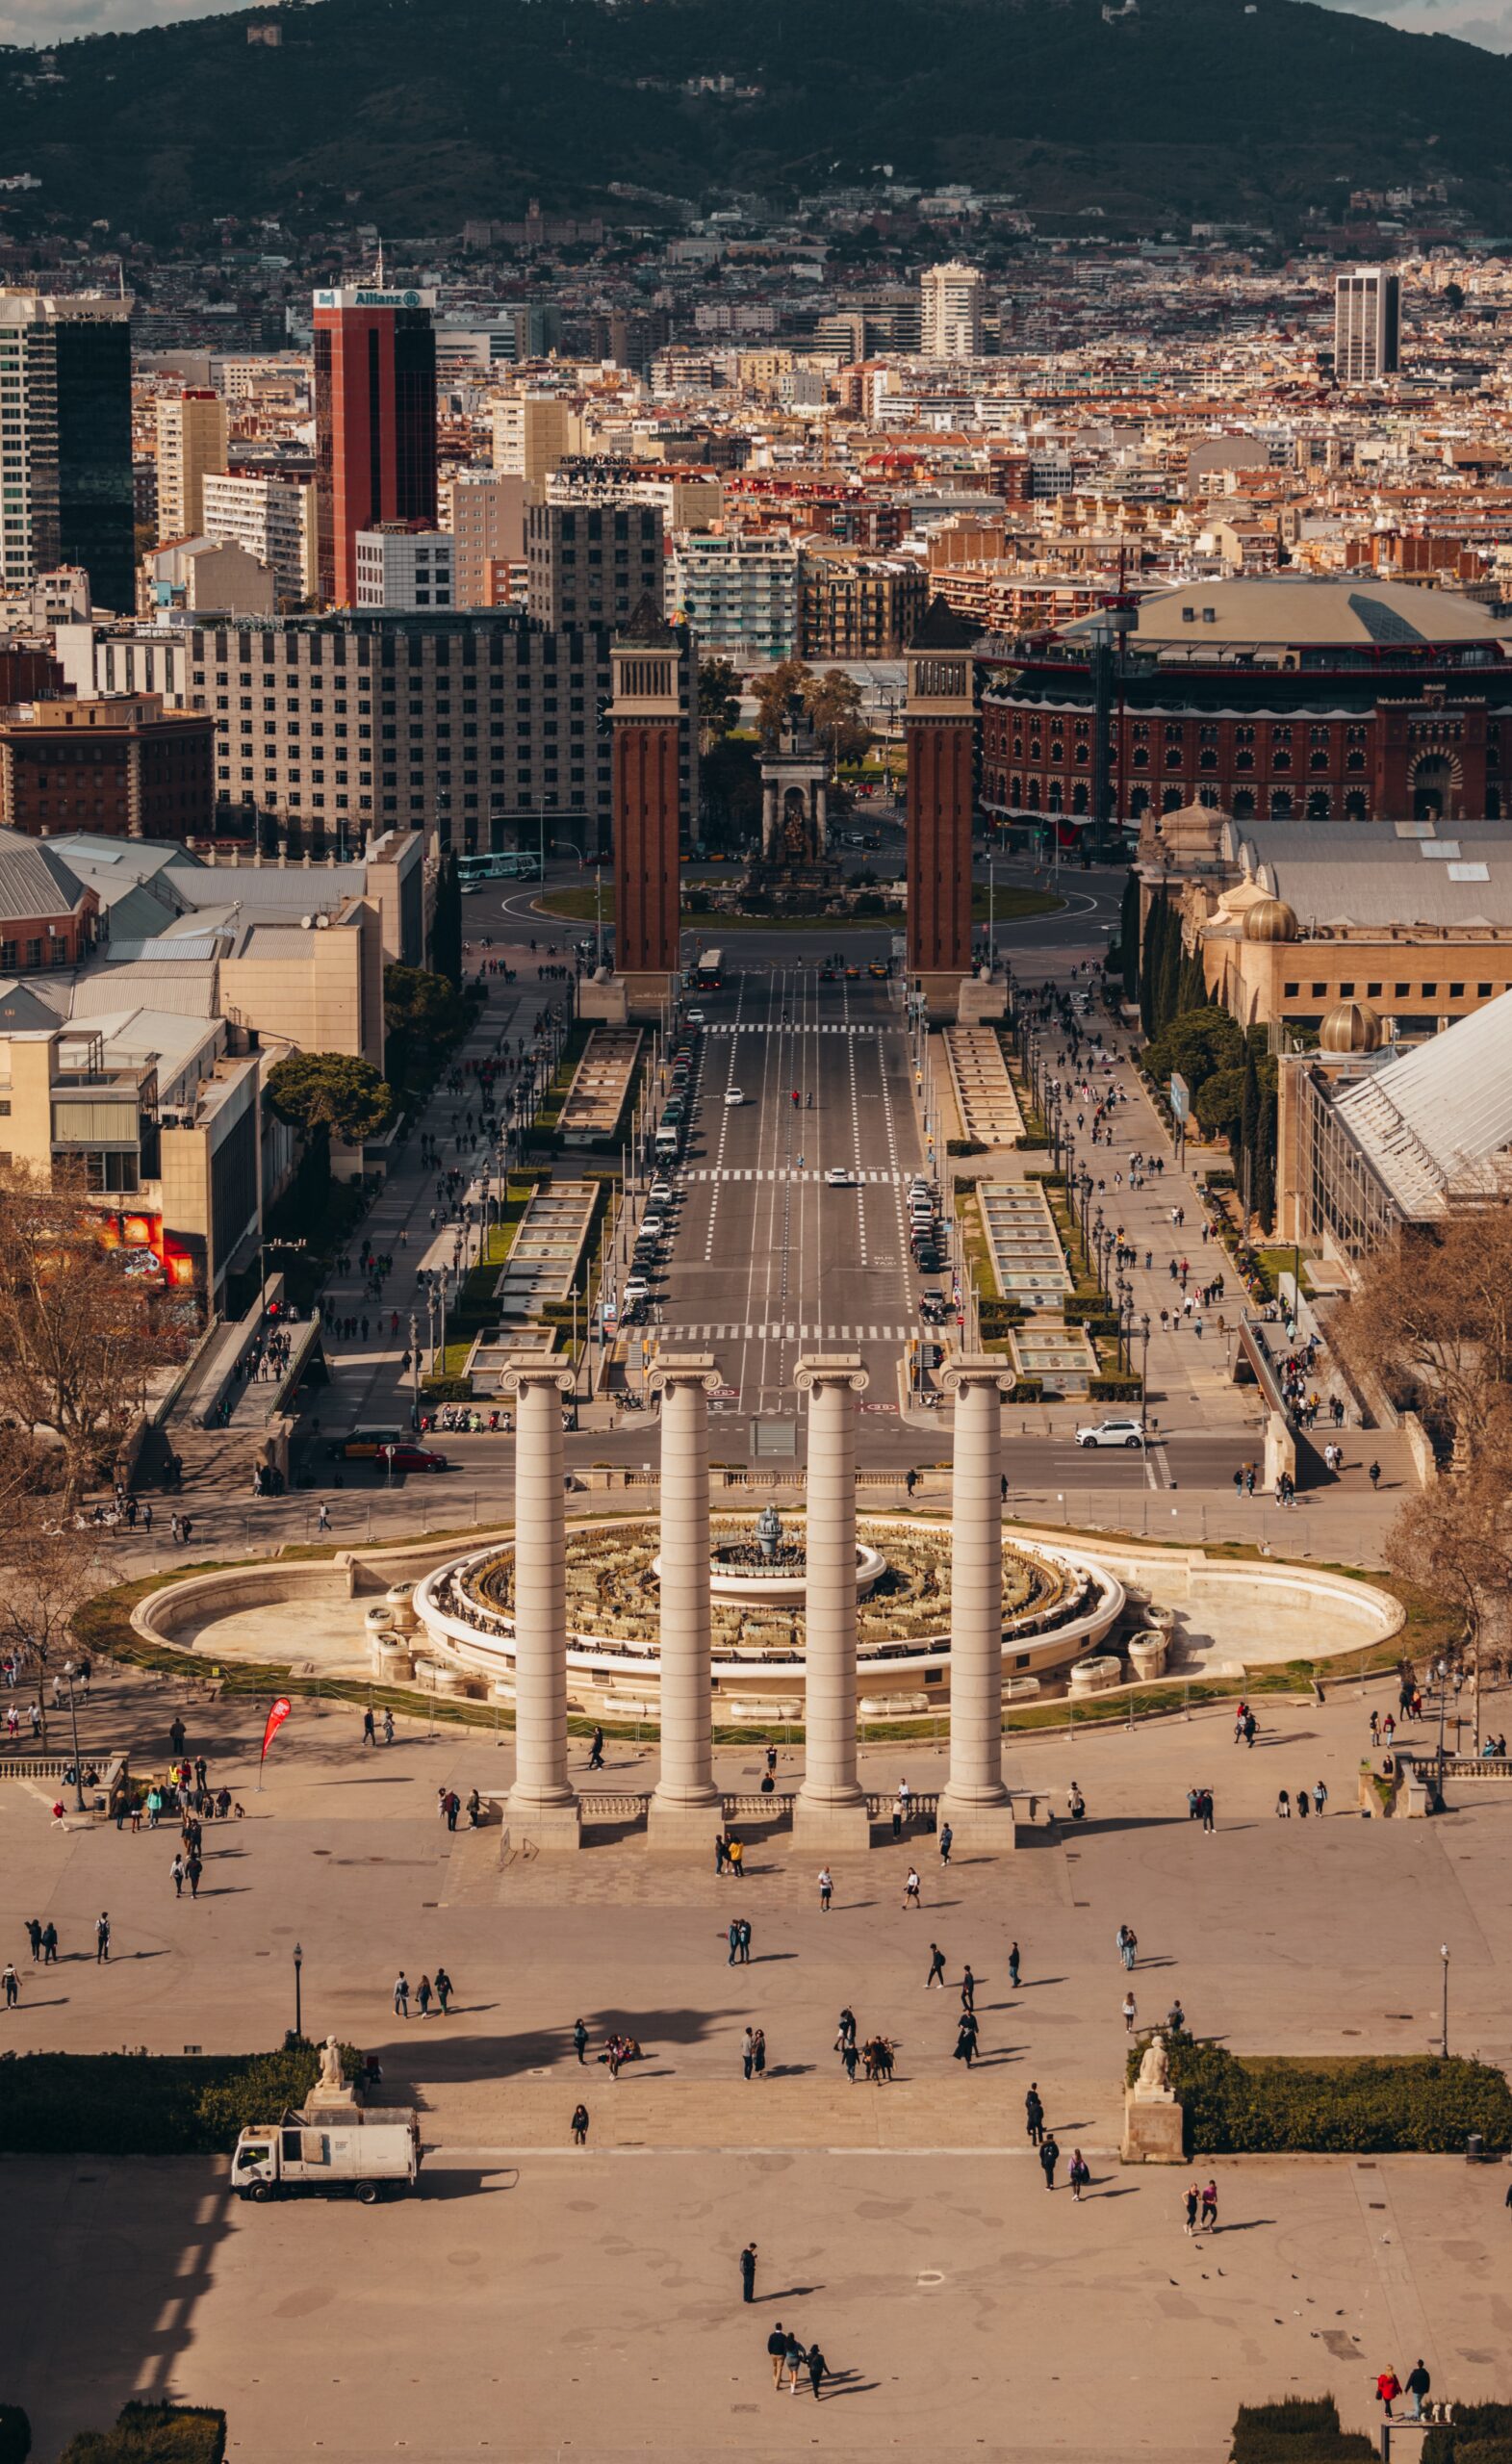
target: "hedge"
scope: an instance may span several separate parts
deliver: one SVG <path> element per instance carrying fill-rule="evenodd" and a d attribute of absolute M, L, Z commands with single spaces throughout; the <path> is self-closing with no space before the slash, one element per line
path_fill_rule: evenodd
<path fill-rule="evenodd" d="M 1110 1401 L 1138 1400 L 1140 1394 L 1140 1383 L 1137 1376 L 1115 1373 L 1110 1373 L 1089 1378 L 1088 1392 L 1089 1399 Z"/>
<path fill-rule="evenodd" d="M 1421 2451 L 1420 2464 L 1512 2464 L 1512 2403 L 1486 2402 L 1456 2405 L 1456 2419 L 1451 2423 L 1431 2427 Z"/>
<path fill-rule="evenodd" d="M 0 2402 L 0 2464 L 26 2464 L 32 2443 L 29 2419 L 23 2408 Z"/>
<path fill-rule="evenodd" d="M 1235 2056 L 1220 2046 L 1174 2031 L 1167 2036 L 1171 2088 L 1184 2105 L 1189 2154 L 1299 2152 L 1329 2153 L 1461 2153 L 1469 2134 L 1479 2132 L 1489 2152 L 1512 2146 L 1512 2092 L 1500 2069 L 1474 2061 L 1433 2057 L 1347 2057 L 1327 2061 Z M 1139 2047 L 1128 2058 L 1131 2082 L 1139 2066 Z"/>
<path fill-rule="evenodd" d="M 1330 2397 L 1313 2400 L 1292 2398 L 1268 2405 L 1240 2408 L 1233 2435 L 1230 2464 L 1355 2464 L 1376 2457 L 1375 2442 L 1362 2433 L 1345 2433 L 1340 2427 L 1336 2401 Z"/>
<path fill-rule="evenodd" d="M 316 2046 L 306 2043 L 283 2051 L 251 2055 L 163 2057 L 136 2054 L 79 2055 L 55 2053 L 0 2056 L 0 2147 L 11 2154 L 170 2155 L 224 2152 L 243 2126 L 278 2119 L 287 2108 L 301 2106 L 320 2077 Z M 355 2048 L 343 2048 L 349 2076 L 362 2060 Z"/>
<path fill-rule="evenodd" d="M 105 2432 L 83 2431 L 70 2441 L 60 2458 L 60 2464 L 223 2464 L 226 2442 L 226 2422 L 224 2412 L 203 2407 L 131 2401 L 123 2407 L 113 2429 Z"/>

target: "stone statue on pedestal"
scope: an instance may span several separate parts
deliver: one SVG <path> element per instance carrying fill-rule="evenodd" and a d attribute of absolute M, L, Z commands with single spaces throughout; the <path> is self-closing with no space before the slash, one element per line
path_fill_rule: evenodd
<path fill-rule="evenodd" d="M 340 2048 L 335 2035 L 329 2035 L 320 2048 L 320 2074 L 319 2085 L 321 2090 L 340 2092 L 346 2086 Z"/>

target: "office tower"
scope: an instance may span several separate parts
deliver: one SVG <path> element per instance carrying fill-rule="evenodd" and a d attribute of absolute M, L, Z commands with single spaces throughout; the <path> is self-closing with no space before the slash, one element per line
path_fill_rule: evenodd
<path fill-rule="evenodd" d="M 580 449 L 580 424 L 562 398 L 545 395 L 520 395 L 499 403 L 493 414 L 493 459 L 495 471 L 524 479 L 534 491 L 542 492 L 547 477 L 569 455 Z"/>
<path fill-rule="evenodd" d="M 1340 385 L 1362 385 L 1397 371 L 1399 363 L 1399 277 L 1377 267 L 1359 269 L 1336 277 L 1335 309 L 1335 377 Z"/>
<path fill-rule="evenodd" d="M 25 291 L 0 291 L 0 590 L 26 592 L 38 575 L 68 564 L 88 571 L 94 603 L 127 613 L 134 607 L 134 487 L 131 432 L 129 302 L 91 295 L 51 296 Z"/>
<path fill-rule="evenodd" d="M 213 390 L 186 389 L 180 394 L 160 398 L 157 404 L 158 537 L 161 544 L 200 534 L 204 529 L 203 484 L 206 474 L 225 471 L 228 452 L 228 418 L 225 404 Z"/>
<path fill-rule="evenodd" d="M 658 611 L 663 605 L 664 553 L 663 517 L 659 505 L 623 502 L 581 506 L 552 502 L 527 507 L 526 535 L 528 605 L 533 618 L 553 628 L 624 627 L 648 598 Z"/>
<path fill-rule="evenodd" d="M 386 521 L 436 521 L 436 412 L 434 292 L 392 291 L 359 287 L 316 292 L 314 321 L 320 593 L 330 603 L 348 607 L 356 603 L 356 533 Z"/>
<path fill-rule="evenodd" d="M 960 261 L 952 261 L 927 270 L 920 279 L 921 349 L 924 357 L 939 360 L 968 359 L 982 355 L 985 307 L 984 283 L 980 270 Z"/>

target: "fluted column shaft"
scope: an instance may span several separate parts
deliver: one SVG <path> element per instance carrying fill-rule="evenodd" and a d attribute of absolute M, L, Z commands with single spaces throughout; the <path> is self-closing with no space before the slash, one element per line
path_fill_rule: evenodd
<path fill-rule="evenodd" d="M 713 1778 L 711 1729 L 712 1633 L 707 1393 L 713 1364 L 704 1361 L 684 1367 L 663 1360 L 653 1374 L 661 1391 L 660 1670 L 661 1763 L 652 1810 L 711 1809 L 721 1802 Z"/>
<path fill-rule="evenodd" d="M 567 1770 L 567 1647 L 564 1461 L 562 1427 L 562 1370 L 544 1366 L 516 1368 L 505 1377 L 516 1396 L 515 1507 L 516 1775 L 509 1801 L 512 1815 L 577 1806 Z"/>
<path fill-rule="evenodd" d="M 864 1802 L 858 1781 L 857 1560 L 854 1391 L 862 1374 L 859 1363 L 830 1370 L 823 1366 L 800 1367 L 798 1380 L 809 1393 L 807 1501 L 807 1572 L 806 1768 L 799 1798 L 800 1807 L 816 1810 L 859 1807 Z"/>
<path fill-rule="evenodd" d="M 949 1799 L 952 1811 L 968 1807 L 1000 1807 L 1010 1802 L 1002 1776 L 1002 1590 L 1003 1584 L 1001 1398 L 1002 1370 L 995 1366 L 957 1366 L 947 1373 L 947 1387 L 954 1387 L 952 1527 Z"/>

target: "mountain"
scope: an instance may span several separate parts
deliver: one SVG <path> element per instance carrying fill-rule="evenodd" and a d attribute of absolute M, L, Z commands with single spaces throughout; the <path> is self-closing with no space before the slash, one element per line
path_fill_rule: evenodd
<path fill-rule="evenodd" d="M 1140 0 L 1112 20 L 1096 0 L 320 0 L 60 45 L 49 71 L 25 50 L 0 55 L 0 174 L 30 173 L 42 182 L 19 210 L 82 230 L 96 218 L 159 243 L 221 214 L 285 215 L 303 227 L 362 218 L 401 235 L 457 231 L 464 217 L 518 214 L 533 193 L 551 209 L 625 211 L 610 184 L 700 200 L 747 190 L 777 199 L 837 182 L 960 179 L 1016 194 L 1031 209 L 1072 215 L 1100 205 L 1112 228 L 1182 215 L 1289 222 L 1311 204 L 1334 215 L 1351 184 L 1377 187 L 1449 177 L 1464 184 L 1456 199 L 1497 230 L 1512 230 L 1512 61 L 1441 36 L 1418 36 L 1298 0 Z M 725 77 L 755 93 L 685 92 L 688 81 Z M 249 27 L 273 19 L 280 45 L 248 44 Z"/>

